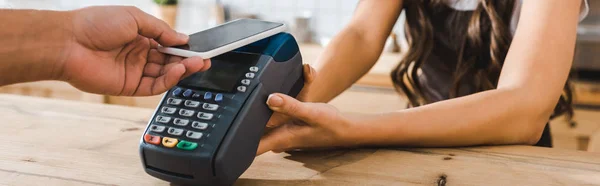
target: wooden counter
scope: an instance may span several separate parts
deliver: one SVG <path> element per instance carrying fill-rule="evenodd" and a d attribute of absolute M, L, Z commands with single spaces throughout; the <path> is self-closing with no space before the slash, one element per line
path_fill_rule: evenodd
<path fill-rule="evenodd" d="M 342 94 L 331 103 L 343 111 L 352 112 L 383 112 L 396 110 L 404 108 L 406 104 L 406 100 L 395 93 L 392 88 L 392 84 L 389 73 L 401 59 L 402 55 L 395 53 L 383 53 L 374 67 L 362 78 L 355 85 L 362 90 L 349 90 Z M 84 93 L 72 87 L 68 83 L 52 81 L 39 82 L 20 84 L 0 87 L 0 93 L 6 93 L 71 100 L 75 100 L 98 103 L 103 103 L 148 108 L 154 108 L 162 96 L 140 97 L 124 97 L 106 96 Z M 571 121 L 566 121 L 562 118 L 555 119 L 551 123 L 554 146 L 557 148 L 576 150 L 587 150 L 590 142 L 590 135 L 596 133 L 600 133 L 600 110 L 576 109 L 574 122 L 578 125 L 570 125 Z M 600 88 L 597 84 L 574 81 L 575 101 L 577 104 L 590 105 L 600 105 Z M 323 50 L 321 46 L 313 44 L 302 44 L 300 47 L 303 57 L 305 63 L 314 64 Z M 380 101 L 369 101 L 372 99 L 377 99 Z"/>
<path fill-rule="evenodd" d="M 252 166 L 235 185 L 446 185 L 554 185 L 558 184 L 571 185 L 600 185 L 600 154 L 523 146 L 506 146 L 500 147 L 418 149 L 367 149 L 276 154 L 270 153 L 258 157 Z M 169 185 L 167 183 L 149 176 L 143 171 L 138 154 L 138 142 L 148 119 L 153 110 L 148 109 L 7 95 L 0 94 L 0 111 L 3 121 L 0 133 L 0 185 L 103 185 Z"/>

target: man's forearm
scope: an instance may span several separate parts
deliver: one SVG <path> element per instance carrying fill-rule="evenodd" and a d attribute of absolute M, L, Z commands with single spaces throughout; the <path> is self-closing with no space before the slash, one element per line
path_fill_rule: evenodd
<path fill-rule="evenodd" d="M 70 39 L 68 32 L 69 28 L 67 23 L 70 22 L 68 13 L 64 12 L 51 11 L 29 10 L 0 10 L 0 42 L 0 74 L 3 76 L 0 79 L 0 86 L 14 83 L 54 79 L 60 78 L 61 71 L 56 64 L 66 57 L 65 47 L 66 49 Z"/>

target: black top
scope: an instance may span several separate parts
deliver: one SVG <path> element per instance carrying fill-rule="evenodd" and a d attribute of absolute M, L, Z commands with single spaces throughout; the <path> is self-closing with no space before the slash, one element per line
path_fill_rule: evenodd
<path fill-rule="evenodd" d="M 448 7 L 443 10 L 437 10 L 431 15 L 430 19 L 433 26 L 434 36 L 434 45 L 430 55 L 427 59 L 427 61 L 422 64 L 421 69 L 422 73 L 418 74 L 424 96 L 434 102 L 449 99 L 449 91 L 453 84 L 453 74 L 456 68 L 460 45 L 466 36 L 469 20 L 473 12 L 471 11 L 459 11 Z M 549 127 L 547 123 L 540 141 L 535 146 L 551 147 L 552 145 Z M 463 82 L 459 91 L 459 95 L 467 95 L 476 93 L 475 86 L 467 82 Z M 456 32 L 451 31 L 456 30 Z"/>

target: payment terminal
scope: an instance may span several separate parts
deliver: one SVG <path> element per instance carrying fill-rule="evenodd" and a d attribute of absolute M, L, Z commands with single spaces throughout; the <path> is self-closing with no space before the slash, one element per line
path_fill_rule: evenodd
<path fill-rule="evenodd" d="M 152 176 L 177 184 L 186 185 L 232 185 L 250 165 L 254 159 L 258 144 L 266 124 L 273 112 L 265 104 L 269 94 L 277 92 L 284 93 L 295 97 L 303 87 L 304 83 L 302 68 L 302 60 L 296 40 L 288 33 L 280 33 L 213 58 L 212 65 L 208 71 L 196 73 L 181 81 L 164 95 L 149 123 L 140 142 L 140 154 L 145 171 Z"/>

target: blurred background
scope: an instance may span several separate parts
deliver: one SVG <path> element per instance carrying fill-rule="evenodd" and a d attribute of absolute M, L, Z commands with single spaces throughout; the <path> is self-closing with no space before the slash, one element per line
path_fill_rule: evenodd
<path fill-rule="evenodd" d="M 350 20 L 358 0 L 329 0 L 325 1 L 313 0 L 287 0 L 283 1 L 277 0 L 0 0 L 0 7 L 9 8 L 25 8 L 38 9 L 67 10 L 96 5 L 130 5 L 135 6 L 150 14 L 163 18 L 179 31 L 190 34 L 213 26 L 223 21 L 241 18 L 257 18 L 266 20 L 286 23 L 291 29 L 298 28 L 298 35 L 302 35 L 305 40 L 319 42 L 335 35 Z"/>
<path fill-rule="evenodd" d="M 69 10 L 96 5 L 131 5 L 162 19 L 178 31 L 189 34 L 203 30 L 227 21 L 239 18 L 253 18 L 286 23 L 289 30 L 299 41 L 305 63 L 314 63 L 329 40 L 349 22 L 359 0 L 159 0 L 0 0 L 0 8 L 23 9 Z M 587 18 L 580 23 L 578 30 L 578 38 L 572 74 L 576 110 L 574 119 L 570 120 L 563 118 L 554 119 L 551 124 L 555 148 L 578 150 L 600 151 L 600 0 L 589 0 L 591 11 Z M 389 74 L 402 57 L 406 47 L 403 31 L 404 16 L 401 16 L 388 40 L 384 52 L 375 66 L 349 90 L 331 102 L 344 112 L 376 113 L 405 108 L 406 101 L 395 93 Z M 136 98 L 107 96 L 84 93 L 63 82 L 45 81 L 0 87 L 0 93 L 4 93 L 52 98 L 56 99 L 150 108 L 155 108 L 162 96 Z"/>

